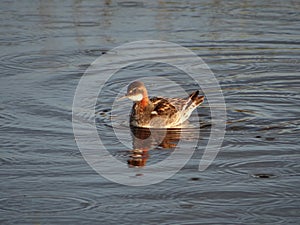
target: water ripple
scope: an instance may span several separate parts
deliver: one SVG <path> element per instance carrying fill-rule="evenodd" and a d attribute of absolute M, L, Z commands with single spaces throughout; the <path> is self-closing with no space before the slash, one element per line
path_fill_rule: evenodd
<path fill-rule="evenodd" d="M 21 195 L 11 196 L 4 198 L 0 199 L 1 205 L 1 210 L 32 214 L 31 213 L 45 214 L 60 213 L 67 211 L 80 211 L 88 209 L 93 207 L 95 203 L 91 200 L 84 199 L 76 197 L 69 196 L 65 194 L 61 196 L 56 195 L 50 195 L 48 193 L 44 195 L 43 194 L 37 195 Z"/>

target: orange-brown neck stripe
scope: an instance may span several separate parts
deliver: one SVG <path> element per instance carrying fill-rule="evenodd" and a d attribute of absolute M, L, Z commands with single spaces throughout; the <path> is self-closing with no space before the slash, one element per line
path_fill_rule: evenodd
<path fill-rule="evenodd" d="M 144 108 L 148 105 L 149 99 L 148 97 L 144 97 L 141 101 L 141 106 Z"/>

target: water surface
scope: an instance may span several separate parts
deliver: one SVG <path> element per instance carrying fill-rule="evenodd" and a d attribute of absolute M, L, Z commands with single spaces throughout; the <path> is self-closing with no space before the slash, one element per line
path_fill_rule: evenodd
<path fill-rule="evenodd" d="M 0 35 L 1 54 L 0 67 L 0 123 L 1 169 L 0 220 L 2 224 L 130 224 L 135 223 L 158 224 L 297 224 L 299 220 L 299 85 L 300 60 L 299 41 L 300 4 L 296 1 L 247 1 L 243 2 L 221 1 L 114 1 L 107 0 L 102 2 L 78 1 L 66 1 L 62 3 L 45 1 L 1 1 L 0 6 L 1 16 Z M 83 158 L 75 142 L 72 127 L 72 103 L 77 84 L 84 72 L 94 60 L 112 48 L 128 42 L 146 39 L 156 39 L 174 42 L 189 48 L 206 62 L 220 82 L 227 106 L 227 132 L 220 152 L 210 167 L 202 173 L 197 170 L 210 130 L 210 110 L 207 102 L 192 115 L 190 123 L 201 128 L 201 135 L 195 152 L 184 168 L 171 178 L 159 184 L 143 187 L 129 187 L 114 183 L 98 175 Z M 131 80 L 147 75 L 167 75 L 183 85 L 188 92 L 194 89 L 181 74 L 178 70 L 163 65 L 139 64 L 121 70 L 118 75 L 123 78 L 111 83 L 101 104 L 96 107 L 98 111 L 98 131 L 110 147 L 111 154 L 124 163 L 131 162 L 136 166 L 152 165 L 163 160 L 171 153 L 179 132 L 171 134 L 171 141 L 162 146 L 150 147 L 146 155 L 134 162 L 133 149 L 121 144 L 115 137 L 110 123 L 111 103 L 119 93 Z M 128 121 L 121 118 L 117 120 L 120 130 L 127 131 Z M 164 85 L 152 84 L 153 95 L 165 89 Z M 181 131 L 179 136 L 193 139 L 192 131 Z M 190 147 L 187 140 L 181 152 Z M 123 132 L 125 141 L 131 136 Z M 171 88 L 170 95 L 177 94 Z M 138 175 L 127 179 L 138 179 Z"/>

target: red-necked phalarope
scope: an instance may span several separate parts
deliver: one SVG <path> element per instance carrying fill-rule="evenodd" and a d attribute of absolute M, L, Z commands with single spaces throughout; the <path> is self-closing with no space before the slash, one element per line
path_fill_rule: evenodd
<path fill-rule="evenodd" d="M 187 120 L 190 116 L 193 110 L 201 104 L 204 100 L 204 96 L 198 96 L 199 92 L 198 90 L 189 95 L 189 97 L 185 98 L 172 98 L 154 97 L 149 99 L 148 95 L 147 90 L 143 83 L 139 81 L 134 81 L 128 86 L 127 93 L 124 97 L 131 99 L 134 103 L 132 109 L 130 119 L 130 125 L 137 127 L 145 127 L 170 128 L 175 127 L 181 124 Z"/>

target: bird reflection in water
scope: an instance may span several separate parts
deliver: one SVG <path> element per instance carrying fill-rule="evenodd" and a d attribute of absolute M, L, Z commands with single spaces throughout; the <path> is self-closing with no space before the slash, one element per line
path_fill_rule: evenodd
<path fill-rule="evenodd" d="M 164 149 L 170 149 L 171 152 L 177 145 L 180 139 L 181 133 L 181 129 L 179 128 L 157 129 L 153 129 L 136 127 L 130 126 L 133 143 L 133 149 L 128 160 L 129 167 L 144 167 L 149 157 L 149 150 L 158 146 Z"/>

